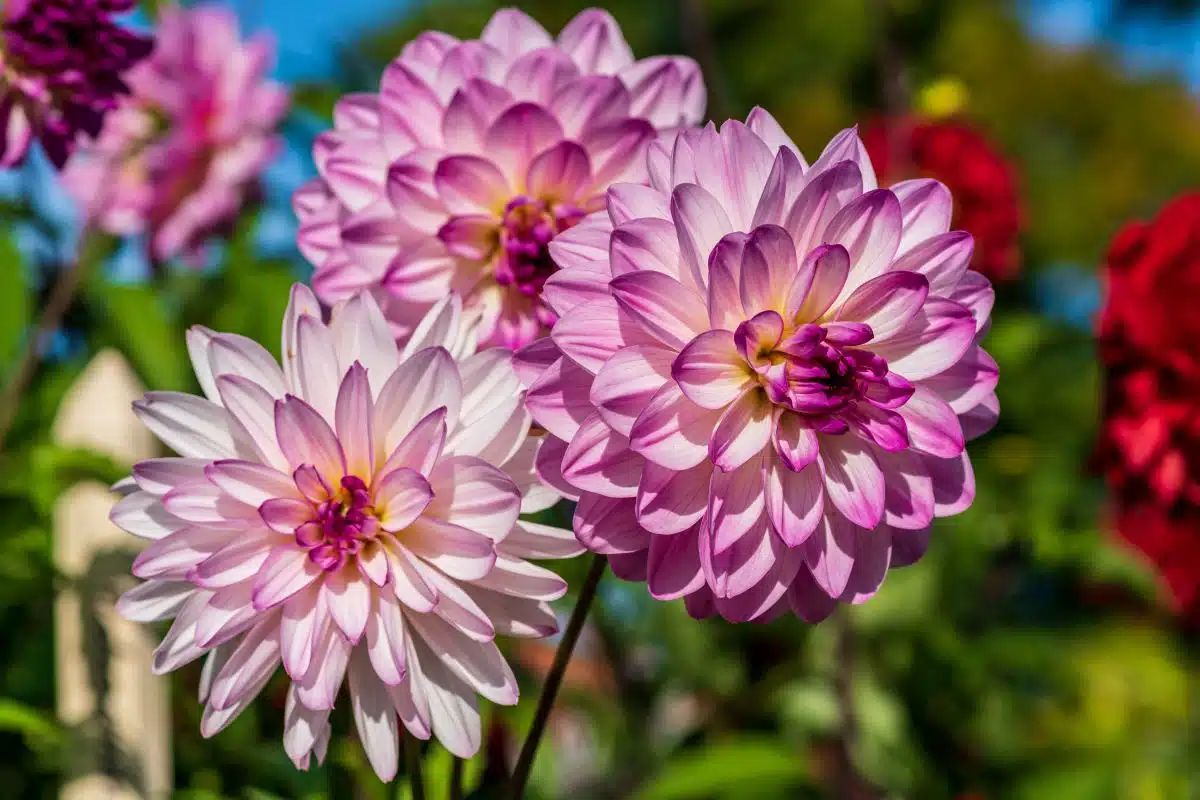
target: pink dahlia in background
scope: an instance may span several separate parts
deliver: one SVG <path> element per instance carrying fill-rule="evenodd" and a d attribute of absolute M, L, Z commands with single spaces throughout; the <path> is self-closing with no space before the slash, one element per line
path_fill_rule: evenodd
<path fill-rule="evenodd" d="M 282 146 L 276 130 L 287 111 L 289 99 L 285 88 L 266 77 L 274 62 L 274 46 L 266 35 L 242 42 L 236 16 L 226 8 L 207 6 L 190 9 L 167 8 L 157 28 L 158 42 L 154 55 L 127 76 L 133 93 L 107 119 L 97 141 L 75 153 L 62 177 L 89 224 L 114 235 L 147 234 L 152 257 L 157 260 L 196 253 L 204 239 L 231 223 L 258 186 L 258 177 Z"/>
<path fill-rule="evenodd" d="M 875 174 L 855 130 L 842 131 L 810 167 L 772 117 L 757 108 L 746 121 L 682 133 L 672 147 L 656 142 L 649 151 L 650 186 L 616 185 L 607 193 L 607 210 L 558 238 L 549 248 L 563 269 L 548 279 L 543 297 L 560 319 L 549 337 L 518 352 L 518 370 L 529 387 L 527 406 L 552 437 L 539 451 L 539 472 L 577 502 L 575 535 L 626 579 L 648 581 L 650 593 L 660 599 L 684 598 L 693 616 L 720 614 L 734 621 L 766 618 L 789 607 L 809 621 L 825 617 L 838 602 L 859 603 L 875 594 L 890 567 L 906 566 L 924 554 L 933 518 L 962 512 L 974 498 L 973 472 L 963 442 L 987 429 L 996 418 L 997 366 L 978 344 L 994 299 L 988 280 L 967 268 L 973 251 L 970 234 L 948 231 L 952 198 L 941 183 L 923 178 L 877 189 Z"/>
<path fill-rule="evenodd" d="M 96 137 L 106 114 L 114 108 L 121 94 L 129 92 L 122 75 L 151 52 L 154 40 L 114 24 L 113 17 L 134 10 L 136 0 L 9 0 L 0 11 L 0 167 L 8 168 L 22 161 L 32 141 L 38 138 L 52 163 L 61 168 L 81 136 Z"/>
<path fill-rule="evenodd" d="M 399 337 L 406 336 L 428 307 L 450 291 L 462 295 L 466 307 L 481 316 L 480 343 L 516 348 L 545 334 L 557 317 L 540 296 L 543 284 L 557 269 L 547 250 L 548 242 L 603 205 L 603 192 L 614 182 L 645 182 L 645 148 L 661 133 L 700 121 L 706 94 L 696 63 L 683 57 L 656 57 L 635 61 L 616 22 L 607 12 L 593 9 L 578 14 L 554 40 L 537 22 L 513 8 L 496 12 L 478 40 L 461 41 L 440 32 L 426 32 L 410 43 L 384 73 L 379 94 L 347 95 L 334 109 L 334 129 L 318 137 L 313 154 L 320 177 L 298 190 L 294 203 L 300 222 L 299 247 L 317 267 L 313 282 L 317 294 L 329 304 L 365 287 L 374 292 Z"/>
<path fill-rule="evenodd" d="M 283 323 L 283 369 L 262 347 L 243 337 L 193 328 L 187 340 L 204 397 L 154 391 L 134 406 L 138 416 L 179 456 L 138 463 L 111 518 L 127 532 L 151 540 L 132 568 L 145 582 L 122 597 L 117 609 L 129 619 L 146 622 L 175 618 L 153 658 L 153 669 L 162 674 L 206 655 L 200 690 L 203 735 L 215 735 L 248 706 L 281 664 L 291 680 L 285 715 L 284 748 L 300 769 L 324 757 L 330 734 L 328 718 L 344 681 L 361 740 L 377 774 L 386 781 L 397 773 L 398 720 L 417 738 L 437 737 L 450 752 L 468 758 L 481 744 L 477 694 L 502 705 L 517 702 L 517 684 L 494 640 L 497 634 L 539 638 L 557 629 L 548 601 L 563 595 L 565 582 L 525 559 L 569 557 L 582 551 L 569 532 L 519 520 L 518 514 L 548 508 L 558 496 L 535 479 L 532 466 L 540 440 L 527 438 L 529 419 L 509 352 L 497 350 L 474 354 L 474 331 L 463 325 L 458 300 L 450 297 L 431 311 L 401 352 L 372 297 L 359 294 L 337 305 L 327 325 L 310 290 L 296 285 Z"/>

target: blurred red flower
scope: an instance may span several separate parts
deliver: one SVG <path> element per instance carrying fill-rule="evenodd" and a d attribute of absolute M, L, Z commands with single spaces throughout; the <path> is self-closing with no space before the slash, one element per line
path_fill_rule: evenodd
<path fill-rule="evenodd" d="M 952 229 L 966 230 L 974 236 L 975 246 L 972 268 L 996 283 L 1015 278 L 1021 268 L 1020 235 L 1024 213 L 1021 205 L 1014 167 L 976 127 L 960 119 L 932 120 L 878 117 L 863 126 L 861 134 L 882 187 L 912 177 L 934 178 L 945 184 L 954 197 Z"/>
<path fill-rule="evenodd" d="M 1097 455 L 1113 495 L 1118 532 L 1156 564 L 1183 614 L 1200 621 L 1200 317 L 1195 310 L 1200 304 L 1200 192 L 1190 192 L 1171 201 L 1150 223 L 1134 222 L 1122 229 L 1112 242 L 1105 266 L 1107 296 L 1099 327 L 1099 350 L 1104 369 L 1104 405 Z"/>

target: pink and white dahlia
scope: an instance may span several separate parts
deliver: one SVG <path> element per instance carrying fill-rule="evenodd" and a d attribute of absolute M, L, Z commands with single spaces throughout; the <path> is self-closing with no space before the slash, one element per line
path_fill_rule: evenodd
<path fill-rule="evenodd" d="M 875 594 L 890 567 L 907 566 L 924 554 L 933 518 L 962 512 L 973 500 L 974 481 L 964 442 L 995 420 L 997 368 L 978 343 L 994 299 L 988 280 L 968 269 L 973 244 L 969 234 L 948 231 L 952 201 L 945 187 L 933 180 L 912 180 L 881 190 L 855 130 L 841 132 L 810 167 L 771 116 L 756 108 L 747 120 L 683 133 L 673 145 L 650 146 L 650 186 L 616 185 L 607 193 L 607 209 L 549 245 L 562 269 L 547 280 L 543 297 L 560 318 L 550 337 L 518 352 L 517 368 L 529 387 L 527 403 L 536 421 L 554 436 L 540 449 L 539 471 L 578 503 L 575 534 L 626 579 L 646 581 L 657 599 L 685 598 L 691 614 L 742 620 L 766 618 L 789 607 L 808 620 L 822 619 L 839 602 L 860 603 Z"/>
<path fill-rule="evenodd" d="M 414 737 L 436 736 L 452 753 L 468 758 L 481 744 L 477 694 L 502 705 L 517 702 L 514 675 L 493 640 L 497 634 L 539 638 L 557 629 L 549 603 L 567 589 L 562 579 L 525 559 L 569 557 L 583 551 L 569 532 L 523 521 L 517 515 L 550 507 L 558 496 L 536 480 L 532 467 L 540 441 L 528 438 L 529 418 L 510 354 L 500 349 L 474 354 L 474 331 L 464 326 L 458 300 L 450 297 L 430 311 L 402 352 L 370 295 L 359 294 L 336 306 L 327 325 L 310 290 L 296 285 L 283 325 L 283 369 L 262 347 L 243 337 L 193 328 L 187 341 L 204 397 L 155 391 L 134 405 L 137 414 L 179 457 L 154 459 L 135 465 L 131 490 L 111 512 L 117 526 L 153 542 L 137 557 L 132 571 L 146 581 L 120 598 L 117 609 L 129 619 L 146 622 L 175 618 L 153 658 L 153 670 L 162 674 L 206 655 L 200 690 L 203 735 L 217 734 L 253 700 L 281 664 L 290 678 L 283 745 L 298 768 L 324 756 L 330 733 L 328 718 L 344 680 L 361 740 L 377 774 L 387 781 L 397 771 L 398 718 Z"/>
<path fill-rule="evenodd" d="M 147 234 L 152 257 L 159 260 L 195 253 L 205 238 L 230 223 L 257 189 L 258 177 L 282 146 L 276 129 L 289 108 L 288 92 L 281 85 L 266 78 L 274 59 L 274 45 L 266 35 L 242 42 L 237 17 L 228 9 L 207 5 L 190 9 L 168 8 L 161 14 L 154 53 L 126 76 L 132 92 L 107 118 L 97 140 L 77 150 L 63 174 L 63 182 L 89 223 L 113 235 Z"/>
<path fill-rule="evenodd" d="M 540 296 L 544 282 L 557 268 L 546 250 L 551 239 L 603 205 L 603 192 L 614 182 L 646 182 L 645 149 L 659 134 L 699 122 L 705 105 L 705 89 L 696 63 L 684 57 L 656 57 L 635 61 L 614 18 L 595 8 L 578 14 L 555 39 L 524 13 L 508 8 L 495 13 L 479 40 L 461 41 L 440 32 L 426 32 L 410 43 L 384 73 L 379 94 L 347 95 L 334 109 L 334 129 L 318 137 L 313 154 L 320 177 L 299 189 L 293 205 L 300 220 L 299 247 L 317 267 L 313 282 L 317 295 L 330 304 L 362 288 L 372 289 L 399 337 L 406 336 L 428 307 L 449 292 L 457 292 L 481 319 L 481 344 L 516 348 L 545 334 L 556 318 Z"/>

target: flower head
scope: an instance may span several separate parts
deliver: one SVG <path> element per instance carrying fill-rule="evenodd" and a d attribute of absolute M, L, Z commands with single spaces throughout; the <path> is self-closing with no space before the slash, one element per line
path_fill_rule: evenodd
<path fill-rule="evenodd" d="M 470 757 L 481 743 L 477 694 L 504 705 L 517 702 L 517 682 L 493 640 L 497 634 L 535 638 L 556 630 L 549 604 L 567 588 L 559 577 L 525 560 L 573 556 L 582 550 L 569 532 L 518 520 L 518 513 L 548 508 L 558 497 L 532 475 L 539 440 L 527 438 L 529 419 L 509 352 L 474 353 L 474 331 L 462 325 L 458 300 L 450 297 L 431 310 L 403 352 L 398 351 L 379 309 L 369 295 L 358 295 L 336 306 L 327 325 L 311 292 L 297 285 L 283 325 L 283 369 L 262 347 L 242 337 L 193 328 L 187 342 L 205 398 L 169 392 L 152 392 L 134 406 L 138 416 L 180 457 L 149 460 L 134 467 L 132 491 L 115 506 L 111 519 L 126 531 L 154 541 L 136 559 L 133 572 L 146 581 L 122 597 L 117 609 L 137 621 L 175 620 L 153 658 L 153 669 L 161 674 L 206 655 L 200 698 L 206 705 L 201 730 L 208 737 L 222 729 L 252 701 L 281 663 L 290 678 L 283 742 L 289 755 L 303 769 L 314 752 L 322 759 L 329 736 L 328 716 L 344 680 L 367 756 L 380 777 L 390 780 L 397 768 L 398 718 L 415 737 L 436 736 L 452 753 Z"/>
<path fill-rule="evenodd" d="M 878 174 L 889 180 L 900 180 L 911 175 L 938 179 L 952 192 L 955 204 L 952 226 L 972 234 L 976 245 L 971 267 L 992 281 L 1012 280 L 1021 268 L 1020 238 L 1024 214 L 1014 166 L 977 127 L 961 120 L 949 119 L 922 120 L 878 118 L 863 128 L 863 142 Z"/>
<path fill-rule="evenodd" d="M 550 336 L 517 353 L 533 418 L 554 436 L 541 450 L 541 475 L 578 500 L 575 534 L 625 578 L 644 580 L 657 598 L 685 597 L 692 614 L 756 620 L 790 607 L 807 619 L 820 619 L 839 602 L 861 602 L 876 592 L 889 567 L 911 564 L 924 552 L 932 519 L 962 511 L 973 501 L 973 476 L 963 442 L 990 426 L 996 415 L 997 366 L 978 345 L 994 296 L 986 279 L 969 269 L 971 236 L 948 231 L 952 200 L 945 187 L 933 180 L 912 180 L 881 190 L 855 131 L 841 132 L 810 167 L 771 117 L 757 108 L 746 121 L 682 133 L 672 148 L 658 142 L 649 149 L 650 186 L 616 185 L 607 194 L 607 212 L 588 219 L 549 245 L 562 270 L 548 279 L 544 296 L 560 319 Z"/>
<path fill-rule="evenodd" d="M 614 19 L 606 12 L 588 9 L 573 19 L 555 39 L 524 13 L 510 9 L 496 12 L 478 40 L 459 41 L 443 33 L 427 32 L 410 43 L 384 73 L 379 94 L 348 95 L 336 105 L 334 130 L 319 136 L 313 152 L 320 176 L 295 195 L 302 251 L 317 267 L 313 287 L 329 303 L 363 288 L 372 288 L 399 336 L 406 336 L 428 306 L 451 290 L 463 296 L 467 307 L 481 315 L 481 343 L 517 348 L 546 333 L 556 316 L 541 298 L 541 286 L 558 268 L 548 254 L 547 243 L 602 205 L 604 191 L 612 182 L 645 182 L 645 148 L 659 133 L 700 121 L 706 93 L 696 64 L 685 57 L 656 57 L 635 61 Z"/>
<path fill-rule="evenodd" d="M 158 44 L 153 56 L 127 75 L 132 92 L 108 118 L 96 142 L 76 153 L 64 172 L 64 183 L 89 220 L 109 233 L 120 235 L 148 233 L 152 257 L 158 260 L 194 254 L 205 238 L 232 221 L 252 192 L 260 174 L 281 146 L 276 129 L 288 109 L 287 90 L 266 77 L 275 56 L 270 38 L 259 35 L 244 43 L 240 38 L 237 17 L 227 9 L 209 6 L 190 9 L 172 8 L 164 11 L 158 27 Z"/>
<path fill-rule="evenodd" d="M 1197 478 L 1200 461 L 1200 346 L 1192 309 L 1200 294 L 1200 193 L 1192 192 L 1170 202 L 1151 223 L 1134 222 L 1126 226 L 1113 241 L 1106 260 L 1107 296 L 1099 327 L 1099 349 L 1104 368 L 1104 407 L 1097 454 L 1112 490 L 1118 531 L 1160 568 L 1182 610 L 1200 619 L 1200 482 Z"/>
<path fill-rule="evenodd" d="M 98 134 L 105 114 L 115 107 L 118 97 L 127 91 L 122 75 L 151 52 L 154 40 L 115 25 L 112 16 L 133 10 L 135 0 L 11 0 L 0 14 L 0 166 L 9 167 L 22 161 L 32 140 L 38 138 L 51 161 L 61 169 L 81 133 L 93 137 Z"/>

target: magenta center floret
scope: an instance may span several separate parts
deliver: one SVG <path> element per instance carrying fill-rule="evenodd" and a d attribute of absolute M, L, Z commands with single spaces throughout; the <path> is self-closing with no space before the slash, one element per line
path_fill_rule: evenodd
<path fill-rule="evenodd" d="M 347 559 L 357 555 L 367 543 L 374 539 L 379 529 L 366 483 L 356 476 L 344 476 L 341 481 L 340 489 L 329 498 L 317 505 L 317 517 L 296 530 L 296 540 L 300 545 L 309 549 L 309 558 L 325 571 L 332 571 L 341 567 Z"/>
<path fill-rule="evenodd" d="M 907 380 L 891 372 L 885 359 L 861 347 L 873 338 L 871 327 L 861 323 L 803 324 L 788 332 L 778 312 L 766 311 L 739 325 L 735 333 L 735 343 L 760 382 L 771 402 L 807 417 L 814 428 L 825 433 L 835 434 L 848 432 L 849 425 L 845 417 L 854 413 L 859 402 L 867 402 L 882 409 L 899 408 L 915 391 Z"/>
<path fill-rule="evenodd" d="M 582 210 L 571 204 L 553 204 L 525 196 L 517 196 L 505 206 L 499 236 L 500 250 L 495 269 L 495 279 L 501 286 L 513 286 L 520 294 L 531 298 L 538 297 L 546 280 L 558 269 L 549 255 L 548 245 L 555 236 L 575 225 L 585 215 Z"/>

